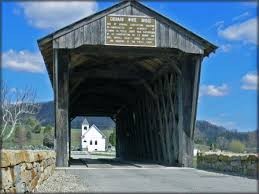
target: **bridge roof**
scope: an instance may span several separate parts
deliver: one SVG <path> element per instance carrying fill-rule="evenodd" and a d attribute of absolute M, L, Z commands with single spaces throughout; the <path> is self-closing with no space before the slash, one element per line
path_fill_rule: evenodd
<path fill-rule="evenodd" d="M 126 0 L 112 6 L 106 9 L 84 18 L 60 29 L 38 40 L 38 44 L 39 46 L 46 64 L 51 65 L 53 57 L 52 54 L 52 48 L 76 48 L 83 45 L 105 45 L 104 36 L 104 20 L 105 16 L 110 15 L 133 15 L 146 16 L 150 17 L 155 18 L 157 22 L 157 26 L 162 25 L 165 29 L 164 35 L 162 33 L 160 39 L 167 38 L 163 44 L 163 40 L 161 40 L 161 44 L 157 44 L 157 47 L 170 48 L 177 48 L 185 52 L 190 53 L 195 53 L 202 54 L 207 57 L 210 53 L 215 51 L 217 47 L 213 44 L 175 22 L 162 15 L 140 3 L 134 0 Z M 96 37 L 101 37 L 100 39 L 90 42 L 86 40 L 86 36 L 93 36 L 86 32 L 85 31 L 87 26 L 91 27 L 91 23 L 93 28 L 92 34 L 96 35 Z M 81 41 L 79 33 L 83 31 L 84 37 L 81 37 Z M 174 40 L 178 38 L 178 41 Z M 98 25 L 98 27 L 94 27 Z"/>

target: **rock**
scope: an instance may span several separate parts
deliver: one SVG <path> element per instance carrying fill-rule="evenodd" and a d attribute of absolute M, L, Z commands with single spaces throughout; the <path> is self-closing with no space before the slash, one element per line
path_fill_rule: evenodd
<path fill-rule="evenodd" d="M 19 192 L 30 192 L 34 190 L 37 186 L 37 185 L 42 183 L 46 179 L 51 176 L 55 167 L 55 151 L 45 151 L 11 150 L 1 150 L 1 168 L 0 175 L 1 179 L 0 180 L 1 185 L 0 192 L 13 192 L 11 193 Z"/>
<path fill-rule="evenodd" d="M 26 163 L 26 170 L 31 170 L 33 167 L 32 163 Z"/>
<path fill-rule="evenodd" d="M 20 165 L 16 165 L 16 167 L 15 165 L 13 169 L 14 177 L 14 181 L 15 185 L 19 183 L 21 180 L 21 175 L 20 177 L 21 171 L 21 166 Z"/>
<path fill-rule="evenodd" d="M 20 182 L 16 184 L 16 192 L 23 193 L 27 191 L 28 191 L 27 188 L 26 183 L 22 182 Z"/>
<path fill-rule="evenodd" d="M 31 182 L 31 188 L 35 188 L 37 186 L 39 178 L 39 176 L 37 176 L 33 178 Z"/>
<path fill-rule="evenodd" d="M 1 167 L 6 167 L 11 165 L 10 158 L 9 160 L 8 153 L 6 152 L 2 152 L 1 150 L 1 164 L 0 162 Z"/>
<path fill-rule="evenodd" d="M 5 167 L 7 168 L 1 168 L 1 169 L 0 173 L 1 171 L 0 177 L 1 177 L 0 181 L 1 189 L 6 188 L 8 188 L 13 187 L 14 183 L 14 182 L 12 174 L 11 169 L 10 167 Z"/>
<path fill-rule="evenodd" d="M 30 180 L 32 179 L 32 175 L 31 171 L 27 170 L 22 170 L 21 173 L 20 177 L 21 175 L 21 181 L 27 183 L 25 184 L 29 184 Z"/>

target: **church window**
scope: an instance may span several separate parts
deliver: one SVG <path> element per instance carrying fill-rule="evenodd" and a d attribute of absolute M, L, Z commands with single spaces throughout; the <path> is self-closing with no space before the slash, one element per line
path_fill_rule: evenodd
<path fill-rule="evenodd" d="M 95 142 L 95 145 L 97 145 L 97 139 Z"/>
<path fill-rule="evenodd" d="M 90 142 L 90 145 L 92 145 L 92 139 Z"/>

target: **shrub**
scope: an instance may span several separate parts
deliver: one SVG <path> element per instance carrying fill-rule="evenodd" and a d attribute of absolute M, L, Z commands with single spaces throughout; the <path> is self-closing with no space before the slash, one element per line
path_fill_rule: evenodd
<path fill-rule="evenodd" d="M 115 146 L 116 142 L 116 137 L 115 132 L 112 132 L 109 137 L 109 143 L 113 146 Z"/>
<path fill-rule="evenodd" d="M 225 137 L 221 136 L 219 136 L 218 138 L 217 136 L 216 143 L 216 147 L 220 149 L 220 150 L 224 150 L 227 149 L 228 145 L 227 139 Z"/>
<path fill-rule="evenodd" d="M 31 130 L 37 125 L 40 123 L 33 117 L 28 117 L 30 118 L 25 119 L 24 123 L 26 126 L 27 127 Z"/>
<path fill-rule="evenodd" d="M 212 144 L 210 144 L 210 150 L 215 151 L 215 146 L 212 142 Z"/>
<path fill-rule="evenodd" d="M 229 144 L 229 150 L 233 152 L 240 153 L 244 152 L 245 148 L 245 145 L 238 140 L 232 140 Z"/>
<path fill-rule="evenodd" d="M 26 143 L 27 139 L 27 131 L 24 126 L 20 126 L 20 125 L 16 127 L 14 135 L 14 142 L 18 144 L 19 147 L 21 147 Z"/>
<path fill-rule="evenodd" d="M 27 131 L 26 136 L 26 137 L 29 141 L 32 137 L 32 135 L 30 131 Z"/>
<path fill-rule="evenodd" d="M 41 126 L 40 125 L 36 125 L 33 129 L 32 132 L 35 133 L 40 133 L 41 131 Z"/>
<path fill-rule="evenodd" d="M 45 134 L 43 140 L 43 145 L 49 147 L 49 148 L 53 148 L 54 146 L 54 135 L 52 134 Z"/>
<path fill-rule="evenodd" d="M 52 133 L 52 129 L 54 129 L 49 125 L 47 125 L 44 129 L 44 134 L 51 133 Z"/>

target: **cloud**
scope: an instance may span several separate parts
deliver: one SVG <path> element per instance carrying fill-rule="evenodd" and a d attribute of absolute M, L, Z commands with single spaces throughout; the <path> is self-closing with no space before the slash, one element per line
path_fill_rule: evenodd
<path fill-rule="evenodd" d="M 241 88 L 245 90 L 257 90 L 258 76 L 256 73 L 249 73 L 245 74 L 242 78 L 241 83 L 242 81 L 242 85 Z"/>
<path fill-rule="evenodd" d="M 217 21 L 213 26 L 217 28 L 223 26 L 225 22 L 222 20 L 221 21 Z"/>
<path fill-rule="evenodd" d="M 16 93 L 17 91 L 17 89 L 15 88 L 11 88 L 10 91 L 12 93 Z"/>
<path fill-rule="evenodd" d="M 33 53 L 25 50 L 21 51 L 18 52 L 13 50 L 9 50 L 9 51 L 3 53 L 2 56 L 2 62 L 3 68 L 6 68 L 18 71 L 30 72 L 35 73 L 42 73 L 46 72 L 46 69 L 42 58 L 40 54 L 41 53 Z"/>
<path fill-rule="evenodd" d="M 243 13 L 238 16 L 232 18 L 232 21 L 237 21 L 247 17 L 248 15 L 249 17 L 249 12 L 245 12 Z"/>
<path fill-rule="evenodd" d="M 241 23 L 237 23 L 229 26 L 224 29 L 223 28 L 219 29 L 218 30 L 218 35 L 228 40 L 233 41 L 242 41 L 246 43 L 250 43 L 257 44 L 257 18 L 251 18 L 253 19 L 249 19 Z"/>
<path fill-rule="evenodd" d="M 228 93 L 229 89 L 227 85 L 228 84 L 222 84 L 221 86 L 209 85 L 202 85 L 200 89 L 200 96 L 216 96 L 214 97 L 226 96 Z"/>
<path fill-rule="evenodd" d="M 96 12 L 97 8 L 97 3 L 94 1 L 71 1 L 73 2 L 65 1 L 39 1 L 33 2 L 30 1 L 21 3 L 20 4 L 23 9 L 24 14 L 28 22 L 33 26 L 37 28 L 44 29 L 56 29 L 70 24 L 87 16 Z"/>
<path fill-rule="evenodd" d="M 255 7 L 255 9 L 257 5 L 257 1 L 256 0 L 254 1 L 241 2 L 242 4 L 243 5 L 247 7 L 247 6 L 250 7 Z"/>
<path fill-rule="evenodd" d="M 222 46 L 221 44 L 220 50 L 221 48 L 222 52 L 226 52 L 225 53 L 230 51 L 232 47 L 230 44 L 223 44 Z"/>

